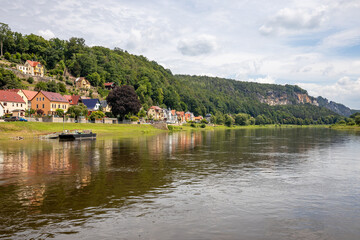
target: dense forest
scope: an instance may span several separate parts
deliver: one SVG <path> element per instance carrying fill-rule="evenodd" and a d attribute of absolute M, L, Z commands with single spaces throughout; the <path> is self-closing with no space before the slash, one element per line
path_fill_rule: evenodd
<path fill-rule="evenodd" d="M 119 85 L 130 85 L 134 87 L 142 105 L 146 109 L 152 105 L 157 105 L 183 111 L 191 111 L 196 115 L 203 115 L 210 113 L 216 116 L 231 114 L 246 113 L 264 123 L 287 123 L 295 124 L 310 123 L 333 123 L 342 118 L 330 110 L 309 104 L 297 104 L 295 97 L 295 93 L 308 94 L 305 90 L 297 86 L 288 85 L 262 84 L 201 76 L 174 75 L 167 69 L 143 56 L 137 56 L 119 48 L 110 49 L 105 47 L 97 46 L 90 47 L 86 45 L 84 39 L 75 37 L 65 40 L 54 38 L 47 40 L 42 37 L 33 34 L 25 35 L 13 31 L 5 24 L 0 24 L 0 39 L 3 44 L 4 58 L 13 63 L 23 63 L 29 59 L 41 62 L 46 68 L 47 74 L 65 82 L 64 73 L 66 70 L 76 77 L 86 77 L 94 87 L 98 88 L 99 94 L 103 90 L 105 82 L 115 82 Z M 286 95 L 290 104 L 278 106 L 270 106 L 260 101 L 269 91 L 279 96 Z M 20 84 L 15 76 L 3 69 L 0 73 L 0 88 L 18 87 L 14 84 Z M 49 90 L 63 93 L 67 90 L 62 86 L 44 86 Z M 12 79 L 9 84 L 4 78 Z"/>

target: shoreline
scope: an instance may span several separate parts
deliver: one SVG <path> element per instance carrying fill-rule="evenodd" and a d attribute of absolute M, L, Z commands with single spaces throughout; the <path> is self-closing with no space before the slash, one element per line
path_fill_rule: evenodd
<path fill-rule="evenodd" d="M 0 122 L 0 140 L 14 140 L 18 137 L 25 139 L 30 139 L 39 138 L 40 136 L 63 131 L 63 125 L 65 130 L 88 130 L 90 129 L 97 133 L 99 137 L 107 136 L 134 137 L 149 134 L 153 134 L 167 132 L 196 131 L 210 131 L 219 130 L 242 129 L 269 129 L 273 128 L 277 129 L 296 128 L 329 128 L 337 130 L 337 129 L 327 125 L 274 125 L 260 125 L 238 126 L 227 127 L 222 125 L 208 126 L 208 125 L 204 128 L 199 127 L 194 128 L 189 125 L 175 126 L 170 130 L 164 130 L 158 129 L 151 125 L 147 124 L 107 124 L 85 123 L 80 124 L 76 123 L 58 123 L 18 122 Z"/>

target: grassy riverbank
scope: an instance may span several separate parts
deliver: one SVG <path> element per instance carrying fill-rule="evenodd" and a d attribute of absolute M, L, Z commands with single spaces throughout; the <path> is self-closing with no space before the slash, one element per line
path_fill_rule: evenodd
<path fill-rule="evenodd" d="M 165 131 L 157 129 L 150 125 L 144 124 L 139 125 L 131 124 L 87 124 L 65 123 L 64 128 L 68 130 L 75 130 L 73 129 L 84 130 L 91 129 L 99 135 L 97 136 L 116 136 L 123 137 L 140 136 L 146 134 L 153 134 L 163 132 Z M 61 123 L 16 122 L 0 122 L 0 140 L 9 139 L 17 137 L 22 137 L 29 139 L 55 132 L 61 132 L 63 129 L 63 124 Z M 208 125 L 203 129 L 198 123 L 195 128 L 189 125 L 191 124 L 186 124 L 182 126 L 169 126 L 169 130 L 172 132 L 183 131 L 202 131 L 228 129 L 248 129 L 271 128 L 323 128 L 329 126 L 323 125 L 308 125 L 304 126 L 294 125 L 260 125 L 236 126 L 228 127 L 221 125 L 212 126 Z"/>
<path fill-rule="evenodd" d="M 346 125 L 334 124 L 336 125 L 331 125 L 330 128 L 335 130 L 339 130 L 354 131 L 360 131 L 360 126 L 356 125 L 348 126 L 350 125 Z"/>
<path fill-rule="evenodd" d="M 145 124 L 141 125 L 127 124 L 85 124 L 69 123 L 65 123 L 64 128 L 68 130 L 75 130 L 73 129 L 84 130 L 91 129 L 99 135 L 97 136 L 123 136 L 121 137 L 139 136 L 145 134 L 149 134 L 163 132 L 164 130 L 157 129 L 150 125 Z M 63 129 L 63 123 L 49 123 L 27 122 L 2 122 L 0 125 L 0 139 L 7 139 L 17 137 L 19 136 L 27 139 L 36 137 L 38 136 L 56 132 L 61 132 Z"/>

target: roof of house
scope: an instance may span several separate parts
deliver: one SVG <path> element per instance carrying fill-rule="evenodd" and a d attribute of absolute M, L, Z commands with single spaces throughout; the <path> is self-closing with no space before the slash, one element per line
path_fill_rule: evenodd
<path fill-rule="evenodd" d="M 27 98 L 28 100 L 32 100 L 38 92 L 37 91 L 25 90 L 21 90 Z"/>
<path fill-rule="evenodd" d="M 176 112 L 177 115 L 184 116 L 184 112 L 183 111 L 180 111 Z"/>
<path fill-rule="evenodd" d="M 71 105 L 77 105 L 80 99 L 80 96 L 78 95 L 64 95 L 64 96 L 70 104 Z"/>
<path fill-rule="evenodd" d="M 30 66 L 34 67 L 38 65 L 38 64 L 42 64 L 40 62 L 28 60 L 27 61 L 30 65 Z"/>
<path fill-rule="evenodd" d="M 200 120 L 204 118 L 202 116 L 198 116 L 194 118 L 196 119 L 194 120 Z"/>
<path fill-rule="evenodd" d="M 75 82 L 81 81 L 84 80 L 89 84 L 90 84 L 88 80 L 84 77 L 79 77 L 77 78 L 76 78 Z"/>
<path fill-rule="evenodd" d="M 99 100 L 97 99 L 82 99 L 82 103 L 87 106 L 88 109 L 94 109 L 97 103 L 99 103 Z"/>
<path fill-rule="evenodd" d="M 46 98 L 52 102 L 64 102 L 68 103 L 67 99 L 60 94 L 58 93 L 44 91 L 40 91 L 39 93 L 41 92 Z"/>
<path fill-rule="evenodd" d="M 24 103 L 26 102 L 22 99 L 20 95 L 19 96 L 16 92 L 10 91 L 0 90 L 0 101 L 5 102 L 11 102 Z"/>
<path fill-rule="evenodd" d="M 105 100 L 101 100 L 100 103 L 103 108 L 106 108 L 108 105 L 107 101 Z"/>
<path fill-rule="evenodd" d="M 176 110 L 171 110 L 171 114 L 174 115 L 176 114 Z"/>
<path fill-rule="evenodd" d="M 108 82 L 103 84 L 105 85 L 103 86 L 111 86 L 115 83 L 113 82 Z"/>
<path fill-rule="evenodd" d="M 150 109 L 158 110 L 162 110 L 163 109 L 157 106 L 151 106 Z"/>

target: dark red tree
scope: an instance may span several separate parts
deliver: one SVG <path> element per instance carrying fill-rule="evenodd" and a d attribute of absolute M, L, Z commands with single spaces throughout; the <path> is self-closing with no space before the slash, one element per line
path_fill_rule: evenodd
<path fill-rule="evenodd" d="M 141 103 L 133 87 L 131 86 L 125 85 L 121 85 L 123 86 L 117 86 L 111 91 L 106 99 L 110 107 L 113 114 L 121 119 L 123 119 L 126 114 L 130 113 L 134 114 L 138 113 L 141 107 Z"/>

